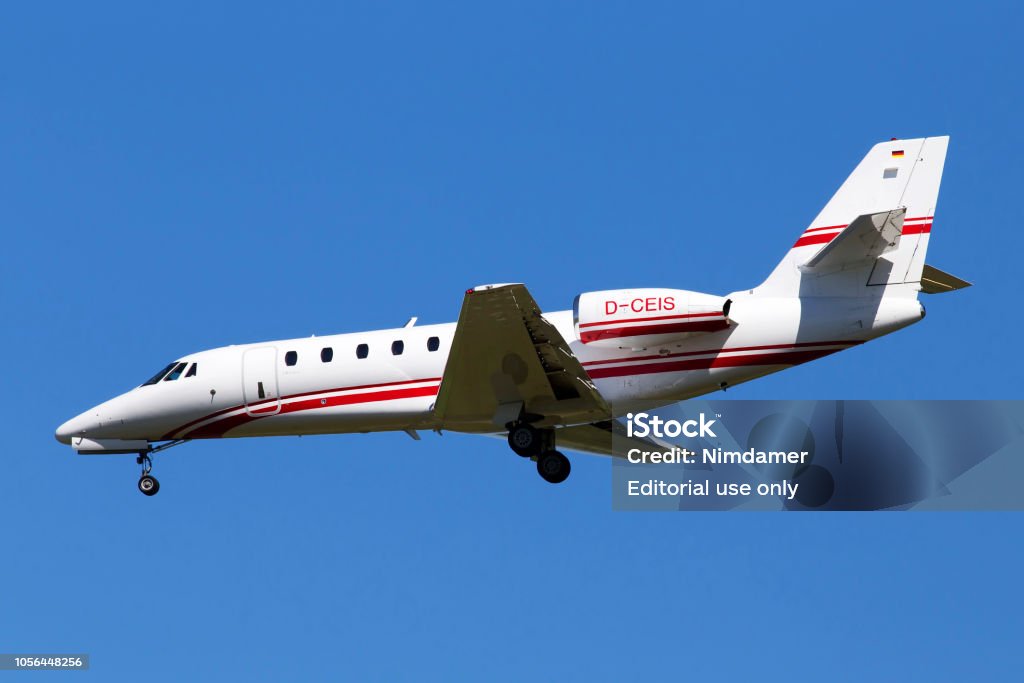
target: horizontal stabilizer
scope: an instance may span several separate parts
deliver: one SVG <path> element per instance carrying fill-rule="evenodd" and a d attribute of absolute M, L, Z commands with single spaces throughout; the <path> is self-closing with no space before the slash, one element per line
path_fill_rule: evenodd
<path fill-rule="evenodd" d="M 933 294 L 946 292 L 969 287 L 972 283 L 966 281 L 929 265 L 925 263 L 921 278 L 921 292 L 928 294 Z"/>
<path fill-rule="evenodd" d="M 821 272 L 839 270 L 872 262 L 884 253 L 896 247 L 901 236 L 906 209 L 898 209 L 859 216 L 808 260 L 798 267 L 801 272 Z"/>

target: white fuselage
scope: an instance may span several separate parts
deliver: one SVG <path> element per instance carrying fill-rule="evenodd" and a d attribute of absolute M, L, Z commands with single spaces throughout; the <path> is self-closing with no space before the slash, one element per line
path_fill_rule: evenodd
<path fill-rule="evenodd" d="M 524 283 L 486 284 L 466 291 L 457 323 L 231 346 L 192 354 L 168 366 L 143 385 L 95 407 L 59 426 L 55 437 L 81 453 L 134 453 L 143 470 L 137 487 L 148 496 L 159 490 L 150 455 L 192 439 L 405 430 L 416 439 L 418 429 L 506 435 L 512 453 L 535 460 L 539 476 L 554 485 L 567 479 L 572 465 L 556 447 L 616 456 L 611 440 L 617 429 L 613 419 L 715 391 L 855 346 L 919 321 L 925 314 L 916 297 L 970 285 L 925 263 L 949 137 L 881 141 L 874 145 L 759 286 L 724 297 L 680 289 L 648 288 L 580 292 L 570 310 L 544 314 Z"/>
<path fill-rule="evenodd" d="M 433 407 L 444 373 L 456 325 L 450 323 L 223 347 L 183 356 L 178 376 L 140 386 L 82 413 L 57 429 L 57 439 L 69 444 L 73 439 L 167 441 L 181 439 L 338 433 L 448 428 L 436 420 Z M 768 298 L 749 292 L 731 294 L 730 328 L 648 348 L 595 348 L 579 341 L 571 310 L 548 313 L 543 316 L 559 330 L 615 414 L 617 404 L 657 406 L 715 391 L 850 347 L 909 325 L 923 317 L 923 309 L 915 298 L 881 297 L 859 298 Z M 460 431 L 497 432 L 492 421 L 459 426 Z M 365 358 L 356 353 L 365 344 Z"/>

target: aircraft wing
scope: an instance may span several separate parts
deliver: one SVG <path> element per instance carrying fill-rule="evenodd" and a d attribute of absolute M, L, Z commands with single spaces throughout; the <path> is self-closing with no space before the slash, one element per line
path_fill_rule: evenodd
<path fill-rule="evenodd" d="M 440 427 L 468 431 L 491 431 L 501 429 L 524 414 L 537 427 L 598 421 L 609 417 L 610 409 L 560 333 L 545 319 L 533 298 L 521 283 L 477 287 L 466 292 L 434 410 Z"/>

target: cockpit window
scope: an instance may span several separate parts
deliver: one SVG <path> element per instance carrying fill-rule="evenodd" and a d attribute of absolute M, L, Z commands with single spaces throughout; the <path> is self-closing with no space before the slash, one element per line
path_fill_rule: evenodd
<path fill-rule="evenodd" d="M 185 377 L 194 377 L 197 373 L 197 363 L 193 363 L 186 373 Z"/>
<path fill-rule="evenodd" d="M 177 366 L 177 362 L 172 362 L 161 370 L 149 380 L 145 382 L 142 386 L 153 385 L 160 381 L 161 378 L 171 370 Z"/>
<path fill-rule="evenodd" d="M 183 362 L 176 365 L 173 370 L 164 377 L 163 381 L 173 381 L 178 379 L 184 371 L 188 364 Z"/>

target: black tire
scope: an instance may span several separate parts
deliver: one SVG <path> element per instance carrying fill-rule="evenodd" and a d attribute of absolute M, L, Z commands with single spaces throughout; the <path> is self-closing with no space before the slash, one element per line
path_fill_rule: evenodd
<path fill-rule="evenodd" d="M 521 423 L 512 426 L 509 430 L 508 437 L 508 443 L 510 448 L 518 455 L 522 457 L 531 457 L 537 455 L 541 450 L 543 446 L 543 440 L 541 432 L 537 429 L 530 425 L 525 423 Z"/>
<path fill-rule="evenodd" d="M 545 481 L 555 484 L 565 481 L 569 476 L 571 469 L 570 460 L 560 452 L 552 450 L 544 453 L 539 456 L 537 462 L 537 470 L 539 474 Z"/>
<path fill-rule="evenodd" d="M 154 477 L 150 475 L 144 475 L 139 479 L 138 486 L 139 490 L 145 495 L 152 496 L 158 492 L 160 487 L 158 480 Z"/>

